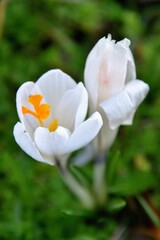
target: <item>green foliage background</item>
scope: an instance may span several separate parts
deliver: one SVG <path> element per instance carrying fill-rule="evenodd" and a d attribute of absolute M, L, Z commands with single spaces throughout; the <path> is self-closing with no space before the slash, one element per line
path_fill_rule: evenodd
<path fill-rule="evenodd" d="M 13 126 L 18 120 L 15 103 L 16 92 L 20 85 L 27 81 L 34 81 L 46 71 L 53 68 L 59 68 L 70 75 L 77 81 L 83 81 L 84 66 L 87 55 L 98 39 L 111 33 L 114 39 L 120 40 L 127 36 L 132 42 L 131 48 L 135 57 L 138 78 L 142 79 L 150 85 L 150 92 L 147 98 L 137 111 L 132 127 L 121 127 L 119 134 L 109 156 L 113 161 L 118 157 L 118 161 L 114 170 L 114 176 L 109 175 L 110 179 L 114 179 L 110 192 L 118 194 L 125 197 L 137 195 L 144 191 L 152 190 L 151 196 L 156 207 L 160 209 L 160 156 L 159 151 L 160 145 L 160 14 L 158 1 L 150 1 L 87 0 L 8 0 L 5 13 L 4 24 L 0 24 L 2 33 L 0 41 L 0 160 L 0 240 L 32 240 L 49 239 L 63 240 L 67 239 L 72 240 L 110 240 L 112 235 L 119 224 L 116 214 L 106 215 L 102 222 L 96 215 L 92 218 L 92 222 L 80 216 L 68 216 L 63 213 L 63 209 L 79 209 L 79 203 L 68 191 L 59 176 L 55 168 L 35 161 L 28 157 L 16 144 L 13 138 Z M 130 214 L 127 207 L 124 211 L 124 222 L 128 220 L 125 216 Z M 0 7 L 4 0 L 0 0 Z M 137 191 L 140 182 L 140 186 Z"/>

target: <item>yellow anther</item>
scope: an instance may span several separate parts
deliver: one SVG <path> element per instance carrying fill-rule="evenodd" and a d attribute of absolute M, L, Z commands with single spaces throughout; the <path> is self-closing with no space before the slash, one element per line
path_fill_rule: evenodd
<path fill-rule="evenodd" d="M 28 102 L 32 104 L 34 108 L 34 111 L 33 111 L 28 108 L 24 106 L 22 106 L 22 113 L 25 114 L 30 114 L 37 118 L 39 122 L 41 127 L 45 126 L 43 124 L 43 120 L 47 119 L 49 117 L 50 113 L 50 105 L 45 103 L 46 104 L 40 104 L 43 98 L 43 96 L 39 94 L 35 94 L 37 95 L 32 95 L 28 98 Z M 49 127 L 49 131 L 51 132 L 55 131 L 58 127 L 58 119 L 56 118 L 50 123 Z"/>
<path fill-rule="evenodd" d="M 54 132 L 58 127 L 58 119 L 56 118 L 50 123 L 49 128 L 50 133 L 51 132 Z"/>
<path fill-rule="evenodd" d="M 28 101 L 30 103 L 34 106 L 35 110 L 38 111 L 40 104 L 41 100 L 42 102 L 43 96 L 39 94 L 35 94 L 37 95 L 33 95 L 29 96 Z"/>
<path fill-rule="evenodd" d="M 43 96 L 39 94 L 35 94 L 37 95 L 33 95 L 28 98 L 28 102 L 32 104 L 35 110 L 36 111 L 33 111 L 23 106 L 22 107 L 22 113 L 25 114 L 30 114 L 37 118 L 41 126 L 43 126 L 43 120 L 47 119 L 49 117 L 50 113 L 50 105 L 48 104 L 40 104 L 40 103 L 43 98 Z"/>

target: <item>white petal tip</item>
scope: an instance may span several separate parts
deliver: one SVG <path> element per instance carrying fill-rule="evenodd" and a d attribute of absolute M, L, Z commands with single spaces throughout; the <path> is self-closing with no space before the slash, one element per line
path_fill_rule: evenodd
<path fill-rule="evenodd" d="M 97 120 L 97 122 L 101 127 L 103 125 L 103 121 L 101 116 L 99 112 L 95 112 L 91 117 L 95 119 L 96 122 Z"/>
<path fill-rule="evenodd" d="M 107 38 L 110 42 L 112 38 L 112 35 L 109 33 L 107 37 Z"/>
<path fill-rule="evenodd" d="M 117 43 L 119 43 L 119 44 L 126 48 L 130 48 L 129 47 L 131 43 L 131 41 L 129 39 L 125 38 Z"/>

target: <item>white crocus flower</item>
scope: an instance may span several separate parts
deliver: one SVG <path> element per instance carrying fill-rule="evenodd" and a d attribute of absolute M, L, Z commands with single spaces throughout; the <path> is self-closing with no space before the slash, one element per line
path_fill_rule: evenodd
<path fill-rule="evenodd" d="M 89 94 L 89 104 L 90 114 L 97 110 L 101 113 L 104 123 L 99 135 L 97 137 L 97 142 L 96 146 L 98 151 L 102 151 L 109 149 L 113 142 L 116 136 L 118 129 L 120 125 L 128 125 L 132 124 L 132 121 L 137 108 L 146 96 L 149 90 L 149 86 L 142 81 L 136 79 L 136 73 L 134 60 L 131 51 L 129 47 L 130 43 L 129 39 L 124 39 L 116 43 L 111 39 L 111 35 L 108 35 L 108 38 L 101 38 L 91 51 L 88 56 L 86 63 L 84 75 L 85 79 L 85 84 Z"/>
<path fill-rule="evenodd" d="M 100 114 L 97 112 L 93 114 L 90 118 L 85 121 L 84 120 L 86 116 L 88 105 L 88 95 L 86 90 L 82 83 L 76 84 L 74 80 L 66 74 L 59 70 L 50 70 L 39 78 L 36 83 L 31 82 L 27 82 L 22 85 L 17 92 L 17 97 L 16 99 L 18 115 L 20 120 L 14 127 L 14 137 L 19 146 L 29 155 L 36 160 L 54 165 L 56 159 L 65 156 L 73 151 L 83 147 L 91 141 L 92 141 L 99 131 L 102 125 L 102 120 Z"/>

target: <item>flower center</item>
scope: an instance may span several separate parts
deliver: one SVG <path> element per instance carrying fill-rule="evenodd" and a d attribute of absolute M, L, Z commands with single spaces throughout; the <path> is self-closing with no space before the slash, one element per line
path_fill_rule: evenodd
<path fill-rule="evenodd" d="M 28 108 L 24 106 L 22 106 L 22 113 L 25 114 L 30 114 L 34 116 L 39 122 L 40 126 L 44 127 L 43 120 L 44 120 L 48 118 L 50 114 L 50 105 L 46 103 L 42 104 L 41 103 L 43 96 L 39 94 L 37 94 L 29 96 L 28 101 L 29 103 L 33 105 L 34 109 L 33 111 Z M 49 130 L 50 132 L 55 131 L 58 127 L 58 119 L 55 118 L 50 124 L 49 126 Z"/>

